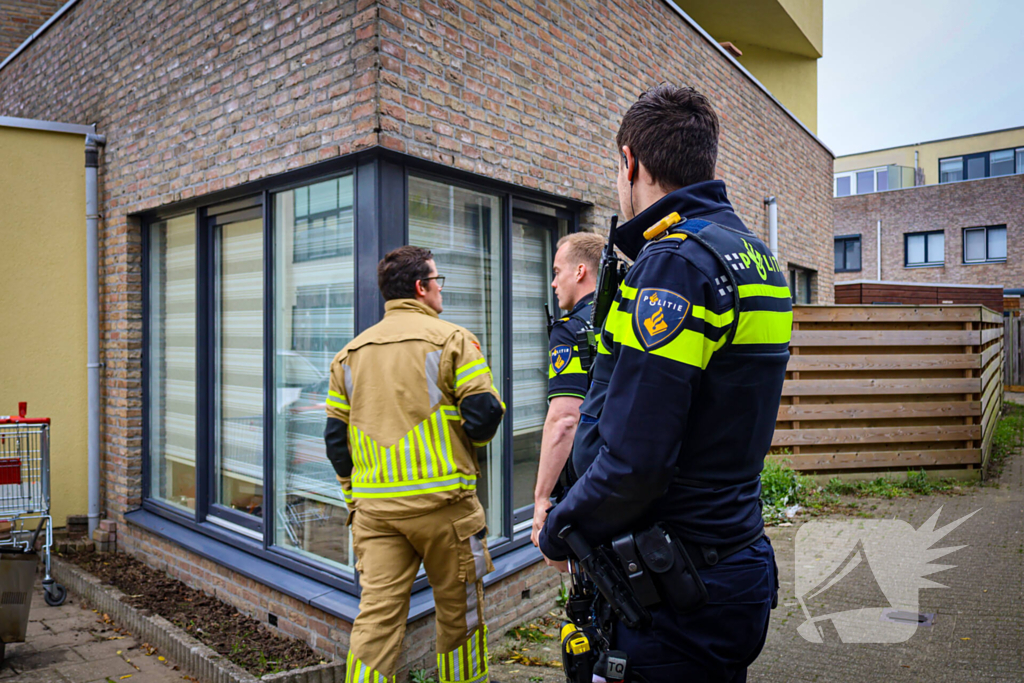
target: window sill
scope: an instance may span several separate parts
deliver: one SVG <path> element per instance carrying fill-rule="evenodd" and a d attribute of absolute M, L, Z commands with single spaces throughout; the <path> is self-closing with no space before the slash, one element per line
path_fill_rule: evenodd
<path fill-rule="evenodd" d="M 944 267 L 945 263 L 937 263 L 933 264 L 917 264 L 913 265 L 905 264 L 905 268 L 909 269 L 930 268 L 940 268 Z"/>
<path fill-rule="evenodd" d="M 359 598 L 351 594 L 291 570 L 144 509 L 140 509 L 124 515 L 126 522 L 162 538 L 259 583 L 351 623 L 359 611 Z M 542 560 L 542 555 L 536 547 L 529 543 L 494 558 L 495 571 L 484 578 L 485 587 Z M 435 612 L 432 591 L 429 587 L 412 593 L 408 622 L 414 621 Z"/>
<path fill-rule="evenodd" d="M 1004 264 L 1006 263 L 1007 259 L 1003 258 L 1004 259 L 996 259 L 981 261 L 973 261 L 969 262 L 965 261 L 960 265 L 968 266 L 981 265 Z"/>
<path fill-rule="evenodd" d="M 851 273 L 862 272 L 862 269 L 837 269 L 833 272 L 838 273 Z"/>

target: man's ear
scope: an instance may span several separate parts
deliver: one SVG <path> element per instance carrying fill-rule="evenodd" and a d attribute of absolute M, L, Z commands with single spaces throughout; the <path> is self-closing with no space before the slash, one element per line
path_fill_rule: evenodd
<path fill-rule="evenodd" d="M 425 287 L 423 285 L 423 280 L 416 280 L 414 284 L 414 291 L 417 296 L 421 297 L 426 296 L 427 292 Z"/>

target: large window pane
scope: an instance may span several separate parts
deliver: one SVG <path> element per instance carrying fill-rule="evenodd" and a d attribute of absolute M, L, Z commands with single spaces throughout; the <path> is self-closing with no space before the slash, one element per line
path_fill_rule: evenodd
<path fill-rule="evenodd" d="M 262 516 L 263 489 L 263 222 L 261 218 L 247 218 L 217 225 L 215 237 L 215 395 L 214 502 L 258 518 Z"/>
<path fill-rule="evenodd" d="M 846 241 L 846 255 L 845 268 L 851 270 L 859 270 L 861 267 L 861 244 L 860 239 L 852 239 Z"/>
<path fill-rule="evenodd" d="M 875 173 L 872 169 L 868 171 L 861 171 L 856 174 L 857 184 L 857 194 L 862 194 L 874 192 L 875 190 L 874 182 L 875 178 Z"/>
<path fill-rule="evenodd" d="M 919 265 L 925 263 L 925 235 L 908 235 L 906 241 L 906 248 L 907 254 L 906 259 L 908 265 Z"/>
<path fill-rule="evenodd" d="M 543 306 L 551 301 L 552 241 L 559 224 L 556 219 L 534 214 L 516 212 L 513 217 L 512 234 L 513 318 L 512 322 L 513 402 L 511 413 L 513 424 L 513 510 L 531 505 L 544 423 L 547 410 L 547 386 L 548 344 Z"/>
<path fill-rule="evenodd" d="M 888 169 L 878 170 L 876 175 L 877 181 L 877 191 L 881 192 L 888 189 Z"/>
<path fill-rule="evenodd" d="M 931 233 L 927 235 L 927 262 L 931 264 L 944 263 L 944 233 Z"/>
<path fill-rule="evenodd" d="M 851 178 L 848 176 L 836 177 L 836 196 L 840 197 L 849 196 L 851 193 Z"/>
<path fill-rule="evenodd" d="M 353 183 L 350 175 L 274 194 L 275 269 L 274 286 L 275 331 L 275 442 L 274 447 L 276 544 L 338 567 L 351 567 L 354 562 L 343 495 L 324 447 L 325 408 L 330 364 L 335 354 L 354 336 Z"/>
<path fill-rule="evenodd" d="M 1004 150 L 990 153 L 989 164 L 989 172 L 990 176 L 997 176 L 1014 174 L 1014 150 Z"/>
<path fill-rule="evenodd" d="M 983 154 L 982 156 L 971 157 L 967 159 L 966 165 L 967 173 L 966 177 L 968 180 L 973 179 L 978 179 L 986 177 L 986 160 Z"/>
<path fill-rule="evenodd" d="M 1006 227 L 995 227 L 988 229 L 988 248 L 987 259 L 1004 259 L 1007 255 Z"/>
<path fill-rule="evenodd" d="M 979 261 L 986 259 L 986 238 L 984 229 L 964 230 L 965 261 Z"/>
<path fill-rule="evenodd" d="M 1015 156 L 1016 160 L 1015 165 L 1015 171 L 1018 175 L 1024 173 L 1024 148 L 1018 148 L 1015 152 Z"/>
<path fill-rule="evenodd" d="M 196 368 L 195 364 L 196 334 L 196 245 L 195 217 L 191 214 L 153 224 L 149 228 L 149 417 L 150 496 L 182 508 L 194 509 L 196 494 Z"/>
<path fill-rule="evenodd" d="M 446 276 L 443 297 L 444 310 L 441 317 L 468 329 L 476 335 L 494 376 L 495 385 L 501 390 L 504 362 L 501 343 L 505 333 L 502 321 L 500 203 L 499 197 L 413 176 L 409 180 L 409 243 L 432 250 L 439 274 Z M 481 470 L 477 492 L 487 512 L 488 527 L 493 537 L 502 532 L 502 447 L 500 433 L 489 446 L 477 451 Z"/>
<path fill-rule="evenodd" d="M 961 157 L 950 159 L 940 161 L 940 183 L 959 181 L 963 179 L 963 161 Z"/>
<path fill-rule="evenodd" d="M 841 240 L 835 240 L 834 245 L 834 265 L 836 270 L 840 271 L 845 269 L 845 241 Z"/>

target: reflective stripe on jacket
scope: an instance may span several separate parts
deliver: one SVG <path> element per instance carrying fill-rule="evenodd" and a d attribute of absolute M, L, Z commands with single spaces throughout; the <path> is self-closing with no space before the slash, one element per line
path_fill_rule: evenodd
<path fill-rule="evenodd" d="M 384 319 L 355 338 L 338 353 L 332 363 L 327 409 L 328 417 L 340 419 L 348 425 L 348 442 L 353 466 L 351 478 L 340 478 L 347 502 L 376 515 L 398 517 L 420 514 L 475 492 L 479 469 L 475 448 L 486 444 L 474 444 L 464 430 L 459 406 L 468 396 L 490 392 L 500 401 L 488 366 L 475 336 L 465 329 L 438 318 L 436 311 L 413 299 L 399 299 L 386 302 Z"/>

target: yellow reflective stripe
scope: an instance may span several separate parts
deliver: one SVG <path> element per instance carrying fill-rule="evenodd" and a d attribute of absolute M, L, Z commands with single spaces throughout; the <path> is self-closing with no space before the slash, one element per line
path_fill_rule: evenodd
<path fill-rule="evenodd" d="M 565 369 L 558 373 L 555 372 L 553 365 L 549 364 L 548 378 L 550 379 L 559 375 L 574 374 L 580 374 L 584 373 L 579 358 L 574 356 L 569 362 Z"/>
<path fill-rule="evenodd" d="M 346 403 L 339 402 L 329 398 L 326 399 L 326 404 L 337 408 L 346 411 L 350 410 L 350 406 Z"/>
<path fill-rule="evenodd" d="M 429 455 L 418 425 L 413 429 L 412 436 L 419 449 L 420 461 L 419 459 L 420 469 L 420 477 L 422 478 L 430 476 L 430 469 L 428 461 Z"/>
<path fill-rule="evenodd" d="M 446 449 L 449 472 L 455 472 L 457 469 L 454 460 L 454 456 L 451 443 L 450 432 L 448 422 L 454 418 L 447 414 L 441 422 L 443 427 L 443 436 Z"/>
<path fill-rule="evenodd" d="M 597 337 L 597 350 L 598 354 L 605 355 L 609 355 L 612 353 L 603 345 L 603 335 L 599 334 Z"/>
<path fill-rule="evenodd" d="M 465 380 L 464 376 L 480 366 L 486 367 L 486 363 L 485 358 L 481 357 L 456 369 L 456 387 Z"/>
<path fill-rule="evenodd" d="M 488 676 L 487 626 L 484 625 L 473 631 L 465 643 L 451 652 L 437 654 L 438 668 L 438 678 L 440 683 L 472 683 L 485 680 Z"/>
<path fill-rule="evenodd" d="M 630 300 L 635 299 L 637 293 L 637 289 L 633 287 L 628 286 L 624 284 L 620 284 L 619 290 L 622 295 L 622 299 L 626 299 Z"/>
<path fill-rule="evenodd" d="M 792 332 L 793 316 L 791 311 L 781 312 L 757 310 L 753 311 L 744 311 L 741 315 L 734 341 L 735 344 L 789 344 Z"/>
<path fill-rule="evenodd" d="M 347 505 L 351 505 L 354 499 L 351 490 L 347 490 L 342 488 L 344 499 Z"/>
<path fill-rule="evenodd" d="M 484 365 L 483 367 L 476 370 L 465 376 L 456 378 L 455 389 L 465 384 L 476 377 L 491 372 L 488 366 Z"/>
<path fill-rule="evenodd" d="M 353 493 L 356 498 L 372 498 L 405 497 L 460 489 L 465 490 L 476 490 L 476 477 L 472 475 L 465 475 L 456 473 L 451 475 L 444 475 L 437 477 L 431 477 L 408 483 L 353 483 Z"/>
<path fill-rule="evenodd" d="M 726 343 L 726 336 L 714 343 L 702 334 L 686 328 L 667 344 L 654 350 L 646 350 L 637 338 L 633 329 L 631 315 L 613 306 L 609 314 L 605 329 L 612 337 L 615 343 L 654 355 L 659 356 L 704 369 L 707 365 L 713 353 Z"/>
<path fill-rule="evenodd" d="M 435 475 L 444 474 L 444 471 L 439 436 L 436 426 L 437 413 L 435 412 L 433 416 L 423 423 L 424 427 L 424 432 L 431 447 L 431 458 L 434 465 L 434 471 Z"/>
<path fill-rule="evenodd" d="M 738 292 L 740 298 L 760 296 L 775 298 L 790 298 L 791 293 L 788 287 L 762 284 L 749 284 L 745 285 L 739 285 Z M 743 316 L 741 314 L 741 321 Z"/>
<path fill-rule="evenodd" d="M 720 328 L 726 327 L 732 323 L 735 318 L 735 312 L 731 309 L 723 314 L 716 314 L 708 310 L 704 307 L 695 305 L 692 309 L 692 314 L 694 318 L 701 319 L 710 324 Z"/>
<path fill-rule="evenodd" d="M 329 389 L 327 403 L 334 405 L 340 404 L 345 410 L 349 409 L 349 405 L 346 397 L 338 392 Z M 332 403 L 331 398 L 337 399 L 337 403 Z"/>

